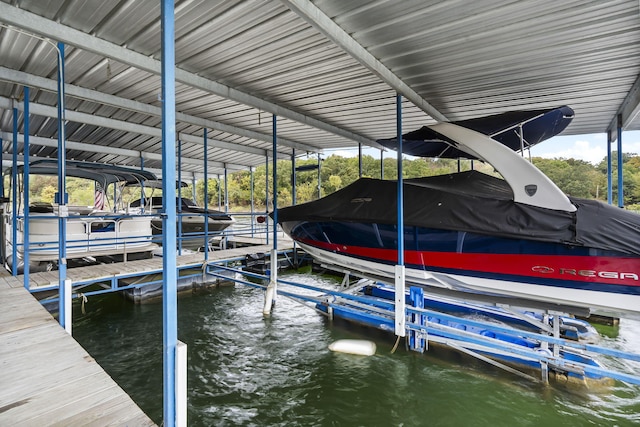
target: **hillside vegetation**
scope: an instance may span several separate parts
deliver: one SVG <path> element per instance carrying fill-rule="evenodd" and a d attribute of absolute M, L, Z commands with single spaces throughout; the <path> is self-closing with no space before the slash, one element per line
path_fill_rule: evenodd
<path fill-rule="evenodd" d="M 566 193 L 573 196 L 607 201 L 606 158 L 596 165 L 577 159 L 549 159 L 533 157 L 532 162 Z M 334 192 L 354 182 L 358 177 L 358 159 L 332 155 L 321 161 L 320 174 L 320 188 L 318 188 L 318 170 L 298 171 L 296 175 L 296 203 L 300 204 Z M 404 159 L 403 164 L 403 177 L 408 178 L 437 175 L 473 168 L 488 173 L 495 173 L 490 167 L 480 162 L 462 161 L 443 159 Z M 624 204 L 627 209 L 640 211 L 640 157 L 636 154 L 623 154 Z M 228 206 L 231 211 L 249 211 L 251 202 L 251 175 L 248 170 L 229 174 L 228 191 Z M 292 161 L 280 160 L 277 167 L 278 191 L 278 206 L 283 207 L 293 204 L 292 183 Z M 56 177 L 38 177 L 31 180 L 30 191 L 31 201 L 52 202 L 56 190 Z M 67 179 L 67 190 L 71 204 L 93 205 L 94 187 L 81 180 Z M 266 164 L 254 170 L 254 205 L 256 210 L 265 210 L 267 175 Z M 209 207 L 217 209 L 219 199 L 223 210 L 225 185 L 222 180 L 210 178 L 208 188 Z M 362 160 L 363 177 L 381 178 L 380 159 L 365 155 Z M 397 179 L 397 163 L 395 159 L 384 158 L 384 179 Z M 617 155 L 613 153 L 613 203 L 617 205 Z M 196 202 L 204 206 L 204 180 L 199 180 L 196 185 Z M 317 165 L 317 158 L 296 161 L 296 166 Z M 192 184 L 182 190 L 182 197 L 193 198 Z M 269 163 L 268 179 L 269 194 L 272 188 L 272 171 Z M 124 201 L 136 199 L 140 194 L 123 194 Z M 107 191 L 107 205 L 112 207 L 113 191 Z M 147 196 L 151 194 L 151 189 L 146 189 Z M 154 195 L 162 194 L 156 189 Z"/>

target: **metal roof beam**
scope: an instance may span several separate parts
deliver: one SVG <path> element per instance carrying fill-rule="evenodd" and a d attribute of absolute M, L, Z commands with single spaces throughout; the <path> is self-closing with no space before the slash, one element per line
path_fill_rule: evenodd
<path fill-rule="evenodd" d="M 116 155 L 138 159 L 143 158 L 149 160 L 153 160 L 162 161 L 162 155 L 157 153 L 147 152 L 128 149 L 102 146 L 72 141 L 66 141 L 67 150 L 77 150 L 102 154 Z M 29 139 L 31 144 L 47 147 L 57 148 L 58 144 L 57 139 L 46 138 L 31 135 Z M 223 171 L 225 167 L 229 170 L 247 170 L 249 166 L 224 163 L 222 162 L 208 161 L 208 167 Z M 203 162 L 202 159 L 186 158 L 181 159 L 182 163 L 202 166 Z M 12 133 L 6 132 L 0 132 L 0 137 L 6 141 L 12 141 L 13 137 Z M 24 134 L 18 134 L 18 143 L 24 143 Z M 32 157 L 31 160 L 41 159 L 41 157 Z M 145 170 L 150 170 L 146 167 Z"/>
<path fill-rule="evenodd" d="M 617 140 L 618 128 L 618 117 L 621 116 L 622 122 L 622 130 L 626 128 L 637 118 L 640 113 L 640 75 L 634 83 L 611 121 L 607 129 L 607 132 L 611 132 L 611 141 Z"/>
<path fill-rule="evenodd" d="M 158 75 L 160 74 L 161 64 L 158 60 L 110 42 L 85 33 L 0 1 L 0 21 L 4 22 L 25 30 L 96 54 L 102 57 L 108 57 L 133 67 Z M 175 74 L 175 80 L 182 83 L 231 100 L 313 127 L 320 129 L 365 145 L 378 146 L 376 142 L 366 137 L 257 97 L 176 67 Z"/>
<path fill-rule="evenodd" d="M 129 111 L 161 117 L 161 108 L 140 102 L 96 91 L 67 83 L 65 87 L 65 95 L 77 98 L 112 106 Z M 199 126 L 270 143 L 273 136 L 246 129 L 240 128 L 215 121 L 176 112 L 176 120 L 189 124 Z M 0 80 L 27 86 L 35 87 L 52 92 L 57 92 L 57 81 L 0 66 Z M 323 150 L 284 138 L 278 138 L 279 145 L 288 147 L 307 152 L 319 153 Z M 228 143 L 238 148 L 228 148 L 241 152 L 243 145 Z"/>
<path fill-rule="evenodd" d="M 161 129 L 155 127 L 128 122 L 90 114 L 66 110 L 66 119 L 69 121 L 113 129 L 161 138 Z M 249 154 L 272 157 L 272 151 L 249 146 L 245 146 L 217 140 L 213 139 L 208 139 L 208 146 L 210 147 L 242 152 Z M 47 117 L 57 118 L 57 108 L 32 102 L 30 104 L 30 113 L 36 115 Z M 203 144 L 203 137 L 181 133 L 179 138 L 192 143 Z M 0 108 L 10 109 L 13 108 L 13 100 L 5 97 L 0 97 Z M 278 153 L 278 158 L 288 159 L 290 155 L 286 153 Z M 23 103 L 17 103 L 16 107 L 19 111 L 23 111 Z M 113 147 L 105 147 L 105 149 L 112 149 Z M 248 167 L 253 165 L 244 165 Z"/>
<path fill-rule="evenodd" d="M 279 0 L 322 33 L 330 40 L 340 47 L 364 66 L 380 77 L 387 84 L 437 121 L 447 121 L 446 117 L 405 83 L 389 69 L 385 66 L 323 12 L 311 2 L 307 0 Z"/>

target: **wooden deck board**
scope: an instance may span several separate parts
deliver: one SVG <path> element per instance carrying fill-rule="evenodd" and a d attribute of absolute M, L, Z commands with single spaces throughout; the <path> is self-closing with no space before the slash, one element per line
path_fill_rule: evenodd
<path fill-rule="evenodd" d="M 0 425 L 24 426 L 39 425 L 154 425 L 123 390 L 109 377 L 89 354 L 63 330 L 48 312 L 23 288 L 0 288 L 0 326 L 0 415 Z"/>
<path fill-rule="evenodd" d="M 67 276 L 73 283 L 82 282 L 94 282 L 109 281 L 120 276 L 136 276 L 160 272 L 163 268 L 161 256 L 155 258 L 130 261 L 120 263 L 106 264 L 73 268 L 67 269 Z M 208 253 L 208 262 L 223 261 L 227 259 L 244 258 L 247 254 L 266 253 L 271 252 L 271 245 L 251 246 L 212 251 Z M 51 272 L 30 273 L 30 284 L 32 290 L 44 287 L 58 286 L 58 274 L 55 270 Z M 185 255 L 177 256 L 177 267 L 201 267 L 204 262 L 205 253 L 191 253 Z M 0 275 L 0 287 L 23 287 L 23 276 L 14 277 L 6 274 Z M 291 249 L 293 245 L 286 241 L 279 244 L 279 251 Z"/>

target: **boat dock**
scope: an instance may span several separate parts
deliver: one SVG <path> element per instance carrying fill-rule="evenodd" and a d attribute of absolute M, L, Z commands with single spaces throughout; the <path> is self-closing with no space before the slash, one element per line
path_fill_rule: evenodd
<path fill-rule="evenodd" d="M 16 278 L 3 276 L 0 285 L 0 326 L 0 384 L 0 425 L 63 425 L 67 426 L 108 425 L 153 426 L 153 422 L 101 367 L 58 323 L 47 311 L 21 284 Z"/>
<path fill-rule="evenodd" d="M 66 332 L 46 309 L 29 293 L 58 287 L 58 275 L 56 271 L 29 274 L 29 291 L 24 286 L 24 276 L 12 276 L 4 270 L 0 270 L 0 361 L 0 425 L 79 425 L 113 425 L 150 426 L 155 424 L 81 346 Z M 120 278 L 141 276 L 162 272 L 162 257 L 149 259 L 68 269 L 67 276 L 73 287 L 89 283 L 110 282 L 116 284 Z M 266 245 L 208 252 L 193 254 L 178 256 L 177 261 L 178 269 L 191 268 L 243 258 L 248 254 L 268 252 L 272 246 Z M 285 242 L 279 250 L 286 251 L 293 247 Z M 103 292 L 122 290 L 116 286 Z"/>
<path fill-rule="evenodd" d="M 67 279 L 71 279 L 72 287 L 100 282 L 112 282 L 112 291 L 124 289 L 116 286 L 120 279 L 129 278 L 161 273 L 163 269 L 162 257 L 152 257 L 154 258 L 109 264 L 103 264 L 67 269 Z M 177 268 L 180 270 L 198 268 L 202 269 L 205 264 L 243 259 L 247 254 L 267 253 L 272 249 L 272 245 L 258 245 L 260 246 L 241 247 L 230 249 L 210 251 L 205 256 L 205 252 L 200 252 L 177 256 Z M 57 271 L 29 273 L 30 291 L 37 292 L 57 288 L 59 280 Z M 289 241 L 279 245 L 279 251 L 290 251 L 294 246 Z M 15 277 L 8 276 L 7 280 L 18 281 L 22 285 L 25 276 L 20 275 Z"/>

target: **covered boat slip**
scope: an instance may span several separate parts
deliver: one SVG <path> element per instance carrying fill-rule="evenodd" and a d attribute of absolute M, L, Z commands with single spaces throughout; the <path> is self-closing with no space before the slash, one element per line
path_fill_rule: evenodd
<path fill-rule="evenodd" d="M 565 131 L 566 135 L 607 131 L 608 195 L 612 204 L 611 143 L 618 141 L 618 165 L 622 165 L 622 130 L 640 130 L 640 44 L 640 5 L 631 0 L 558 2 L 476 2 L 460 7 L 460 2 L 303 0 L 198 2 L 141 0 L 133 2 L 0 0 L 0 125 L 3 153 L 11 153 L 10 167 L 29 164 L 33 157 L 58 158 L 58 206 L 66 205 L 65 164 L 67 158 L 160 171 L 164 182 L 176 181 L 175 174 L 188 174 L 193 179 L 248 169 L 273 161 L 273 193 L 267 181 L 264 192 L 273 195 L 274 222 L 278 222 L 277 160 L 308 154 L 320 156 L 327 149 L 383 147 L 377 140 L 398 130 L 440 123 L 444 135 L 456 122 L 473 126 L 475 118 L 510 111 L 551 109 L 560 105 L 575 105 L 577 118 Z M 51 289 L 58 283 L 59 299 L 65 309 L 59 323 L 70 330 L 69 305 L 72 295 L 62 286 L 104 280 L 112 282 L 107 291 L 117 290 L 116 277 L 163 272 L 163 323 L 164 425 L 187 424 L 184 404 L 186 359 L 179 363 L 176 287 L 180 258 L 176 256 L 176 228 L 175 189 L 165 185 L 164 257 L 153 265 L 139 261 L 92 270 L 68 269 L 64 226 L 75 225 L 63 208 L 56 214 L 60 237 L 58 271 L 23 276 L 28 288 Z M 430 333 L 424 324 L 407 321 L 407 314 L 423 316 L 419 308 L 405 310 L 404 247 L 399 243 L 393 327 L 399 337 L 407 332 Z M 264 313 L 268 317 L 280 282 L 272 266 L 265 295 Z M 565 111 L 555 115 L 555 130 L 565 129 Z M 619 206 L 624 204 L 621 166 L 617 193 Z M 404 230 L 402 203 L 398 203 L 397 229 Z M 529 188 L 518 185 L 517 197 L 526 200 Z M 212 274 L 206 252 L 203 260 L 195 260 Z M 555 194 L 559 206 L 569 203 L 562 194 Z M 402 178 L 401 145 L 397 164 Z M 279 250 L 274 233 L 272 256 Z M 516 144 L 523 148 L 522 128 Z M 364 317 L 370 308 L 358 308 Z M 545 354 L 536 360 L 548 363 Z"/>
<path fill-rule="evenodd" d="M 151 426 L 155 424 L 76 341 L 63 330 L 55 319 L 22 287 L 22 283 L 14 277 L 0 277 L 0 325 L 0 357 L 2 361 L 0 372 L 0 424 L 15 426 L 54 425 L 76 426 L 95 425 L 110 425 Z"/>

